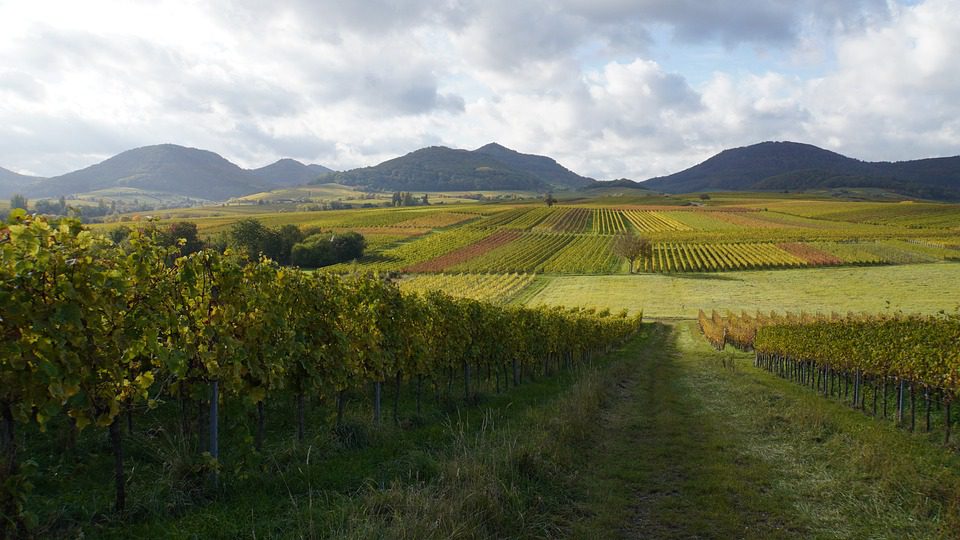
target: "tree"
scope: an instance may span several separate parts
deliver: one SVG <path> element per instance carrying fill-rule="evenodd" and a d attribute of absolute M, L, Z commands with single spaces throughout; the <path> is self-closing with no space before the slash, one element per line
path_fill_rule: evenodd
<path fill-rule="evenodd" d="M 300 228 L 292 224 L 288 224 L 282 226 L 276 230 L 275 249 L 273 252 L 268 251 L 264 252 L 271 258 L 282 265 L 287 265 L 291 264 L 291 255 L 293 247 L 305 239 L 305 234 Z"/>
<path fill-rule="evenodd" d="M 241 220 L 233 224 L 228 234 L 230 245 L 236 248 L 250 260 L 257 260 L 263 251 L 266 238 L 269 233 L 269 229 L 256 219 L 249 218 Z"/>
<path fill-rule="evenodd" d="M 333 246 L 333 250 L 338 262 L 343 262 L 358 259 L 362 256 L 366 245 L 365 237 L 356 232 L 353 231 L 336 235 L 330 241 Z"/>
<path fill-rule="evenodd" d="M 256 219 L 246 219 L 236 222 L 229 231 L 229 242 L 231 246 L 235 247 L 251 261 L 256 261 L 262 254 L 283 265 L 289 264 L 291 252 L 295 244 L 303 240 L 303 233 L 294 225 L 286 225 L 278 229 L 268 228 Z"/>
<path fill-rule="evenodd" d="M 199 237 L 197 225 L 191 222 L 176 222 L 171 224 L 165 229 L 157 233 L 156 240 L 160 245 L 179 248 L 180 255 L 186 255 L 200 251 L 204 248 L 204 243 Z M 179 244 L 183 241 L 182 245 Z"/>
<path fill-rule="evenodd" d="M 129 226 L 121 225 L 110 230 L 107 235 L 115 244 L 119 244 L 126 240 L 130 236 L 133 231 Z"/>
<path fill-rule="evenodd" d="M 619 234 L 615 240 L 613 246 L 614 253 L 628 260 L 630 264 L 630 273 L 634 273 L 635 263 L 638 259 L 646 259 L 651 257 L 653 252 L 653 244 L 646 238 L 641 236 L 637 236 L 630 232 Z"/>
<path fill-rule="evenodd" d="M 327 235 L 319 234 L 308 238 L 303 242 L 296 244 L 293 248 L 291 254 L 291 264 L 299 267 L 310 268 L 317 268 L 333 264 L 337 262 L 334 254 L 333 246 Z"/>
<path fill-rule="evenodd" d="M 303 241 L 294 245 L 291 251 L 290 263 L 296 266 L 311 268 L 316 268 L 360 258 L 366 246 L 364 237 L 354 231 L 341 234 L 329 233 L 320 233 L 311 235 Z"/>
<path fill-rule="evenodd" d="M 10 210 L 20 208 L 26 210 L 28 209 L 28 199 L 24 196 L 20 194 L 14 194 L 10 200 Z"/>
<path fill-rule="evenodd" d="M 556 202 L 556 199 L 553 197 L 552 192 L 548 192 L 545 197 L 545 203 L 546 203 L 548 207 L 552 207 Z"/>

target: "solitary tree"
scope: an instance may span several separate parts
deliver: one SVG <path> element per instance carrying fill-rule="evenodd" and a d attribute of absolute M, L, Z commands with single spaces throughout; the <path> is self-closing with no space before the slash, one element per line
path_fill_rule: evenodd
<path fill-rule="evenodd" d="M 653 252 L 653 247 L 651 242 L 646 238 L 641 236 L 637 236 L 630 232 L 626 232 L 619 234 L 613 245 L 613 249 L 616 254 L 628 260 L 630 264 L 630 273 L 634 273 L 635 261 L 650 258 Z"/>
<path fill-rule="evenodd" d="M 546 203 L 548 207 L 552 207 L 556 202 L 556 200 L 553 195 L 552 192 L 548 192 L 545 197 L 545 203 Z"/>
<path fill-rule="evenodd" d="M 27 198 L 20 194 L 14 194 L 10 200 L 10 208 L 13 209 L 21 208 L 22 209 L 27 210 L 28 202 Z"/>

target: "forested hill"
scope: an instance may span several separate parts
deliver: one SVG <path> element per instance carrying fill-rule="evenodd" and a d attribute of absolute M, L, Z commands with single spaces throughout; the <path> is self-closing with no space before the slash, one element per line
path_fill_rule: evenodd
<path fill-rule="evenodd" d="M 126 187 L 214 200 L 255 192 L 262 189 L 262 184 L 250 173 L 213 152 L 169 144 L 163 144 L 129 150 L 92 166 L 41 182 L 31 192 L 36 197 L 41 196 L 52 197 L 75 193 L 83 193 L 112 188 Z"/>
<path fill-rule="evenodd" d="M 324 175 L 318 182 L 331 182 L 394 191 L 514 190 L 544 191 L 556 188 L 574 188 L 589 184 L 593 180 L 575 174 L 548 157 L 524 154 L 508 149 L 494 142 L 472 151 L 436 146 L 424 148 L 374 166 Z"/>
<path fill-rule="evenodd" d="M 960 199 L 960 156 L 897 162 L 867 162 L 858 160 L 808 144 L 789 142 L 764 142 L 750 146 L 726 150 L 695 166 L 672 175 L 654 178 L 642 183 L 650 189 L 672 193 L 712 191 L 800 190 L 834 188 L 882 188 L 917 197 L 953 200 Z"/>
<path fill-rule="evenodd" d="M 31 185 L 43 179 L 41 178 L 19 174 L 4 168 L 0 167 L 0 198 L 7 198 L 16 193 L 20 193 L 24 191 L 24 187 Z"/>
<path fill-rule="evenodd" d="M 549 157 L 530 154 L 524 154 L 505 147 L 497 143 L 491 143 L 473 151 L 477 153 L 484 154 L 492 157 L 498 161 L 515 169 L 529 173 L 554 186 L 576 188 L 582 187 L 592 184 L 593 179 L 581 176 L 564 167 Z"/>
<path fill-rule="evenodd" d="M 306 165 L 293 159 L 285 158 L 274 163 L 258 169 L 248 171 L 259 180 L 269 185 L 280 187 L 294 186 L 307 184 L 317 179 L 321 175 L 333 171 L 321 165 Z"/>
<path fill-rule="evenodd" d="M 48 179 L 26 177 L 0 169 L 0 191 L 22 193 L 33 198 L 66 196 L 122 188 L 131 188 L 144 191 L 212 200 L 221 200 L 282 187 L 307 184 L 330 169 L 317 165 L 307 165 L 291 159 L 282 159 L 265 167 L 252 170 L 244 169 L 213 152 L 171 144 L 162 144 L 131 149 L 86 168 Z"/>

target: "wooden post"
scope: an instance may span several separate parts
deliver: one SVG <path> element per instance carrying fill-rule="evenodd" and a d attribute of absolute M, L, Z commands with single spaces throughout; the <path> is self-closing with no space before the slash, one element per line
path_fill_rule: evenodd
<path fill-rule="evenodd" d="M 119 416 L 114 418 L 109 427 L 109 433 L 111 445 L 114 456 L 115 490 L 115 509 L 118 513 L 123 514 L 125 510 L 125 486 L 124 463 L 122 447 L 121 420 Z"/>
<path fill-rule="evenodd" d="M 265 419 L 264 402 L 262 400 L 257 402 L 257 427 L 255 441 L 255 447 L 258 452 L 262 451 L 265 432 Z"/>
<path fill-rule="evenodd" d="M 304 392 L 299 392 L 297 395 L 297 435 L 298 441 L 302 442 L 305 437 L 305 397 Z"/>
<path fill-rule="evenodd" d="M 896 420 L 898 425 L 901 425 L 903 421 L 904 403 L 904 380 L 900 379 L 898 384 L 897 403 L 897 416 Z"/>
<path fill-rule="evenodd" d="M 379 380 L 374 383 L 374 423 L 378 425 L 381 423 L 381 396 L 382 384 Z"/>

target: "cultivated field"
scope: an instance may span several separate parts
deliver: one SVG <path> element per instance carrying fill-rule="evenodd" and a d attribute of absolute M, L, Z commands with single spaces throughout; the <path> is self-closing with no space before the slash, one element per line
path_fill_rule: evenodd
<path fill-rule="evenodd" d="M 210 250 L 181 258 L 135 235 L 122 245 L 37 221 L 0 236 L 8 323 L 1 366 L 6 492 L 0 492 L 1 535 L 49 537 L 272 537 L 285 530 L 298 537 L 607 537 L 616 534 L 738 537 L 746 525 L 763 537 L 882 537 L 877 531 L 897 531 L 902 537 L 943 537 L 958 526 L 957 423 L 957 310 L 960 303 L 960 205 L 907 202 L 854 202 L 764 194 L 718 195 L 704 202 L 698 196 L 564 197 L 552 208 L 534 200 L 307 212 L 293 202 L 190 208 L 125 219 L 126 226 L 192 221 L 207 240 L 223 241 L 237 220 L 255 218 L 267 226 L 362 233 L 368 246 L 362 258 L 305 273 Z M 632 275 L 614 245 L 624 233 L 647 237 L 652 248 Z M 100 233 L 118 224 L 93 226 Z"/>
<path fill-rule="evenodd" d="M 695 318 L 700 308 L 710 308 L 754 311 L 863 312 L 875 313 L 897 311 L 932 314 L 942 310 L 952 312 L 960 303 L 960 289 L 950 284 L 960 283 L 960 264 L 952 263 L 867 267 L 803 269 L 702 274 L 614 276 L 555 276 L 548 278 L 547 285 L 528 301 L 533 304 L 588 306 L 618 310 L 643 311 L 647 318 Z"/>

